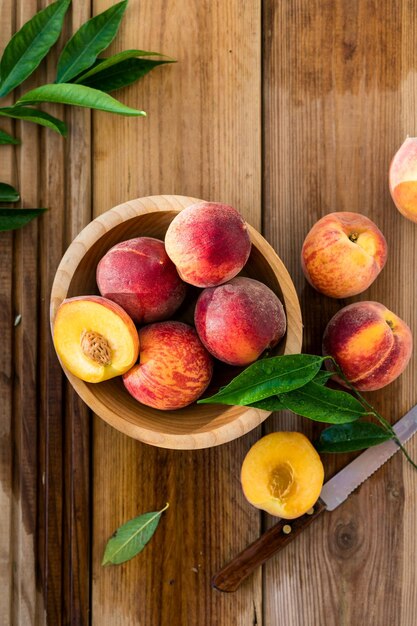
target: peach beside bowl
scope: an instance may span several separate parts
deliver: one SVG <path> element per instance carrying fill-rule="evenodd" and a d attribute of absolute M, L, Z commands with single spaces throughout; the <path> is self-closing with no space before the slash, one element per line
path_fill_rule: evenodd
<path fill-rule="evenodd" d="M 246 407 L 218 405 L 201 405 L 193 404 L 181 410 L 171 411 L 161 411 L 140 404 L 126 392 L 120 377 L 97 384 L 86 383 L 65 370 L 65 374 L 78 394 L 95 413 L 112 426 L 127 435 L 149 444 L 169 449 L 195 449 L 212 447 L 232 440 L 245 434 L 268 418 L 269 412 Z M 83 229 L 67 250 L 59 265 L 52 288 L 50 318 L 52 328 L 59 304 L 68 297 L 98 293 L 95 277 L 97 262 L 112 246 L 121 241 L 138 236 L 149 236 L 163 239 L 168 225 L 178 212 L 199 200 L 191 197 L 167 195 L 138 198 L 122 204 L 99 216 Z M 252 251 L 244 271 L 246 275 L 266 283 L 283 300 L 287 317 L 287 333 L 277 348 L 275 354 L 292 354 L 300 352 L 302 340 L 302 324 L 300 308 L 295 288 L 285 266 L 269 244 L 253 227 L 248 226 L 252 242 Z"/>

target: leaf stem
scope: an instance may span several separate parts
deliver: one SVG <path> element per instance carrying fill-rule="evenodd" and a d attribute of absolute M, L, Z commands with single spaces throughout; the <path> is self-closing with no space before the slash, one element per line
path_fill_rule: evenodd
<path fill-rule="evenodd" d="M 328 358 L 332 361 L 336 371 L 335 372 L 343 381 L 350 390 L 354 393 L 358 400 L 362 403 L 364 407 L 368 408 L 370 411 L 367 415 L 373 415 L 391 436 L 409 463 L 417 470 L 417 465 L 411 458 L 407 451 L 398 438 L 391 424 L 383 417 L 353 385 L 346 377 L 338 364 L 333 357 L 329 356 Z"/>

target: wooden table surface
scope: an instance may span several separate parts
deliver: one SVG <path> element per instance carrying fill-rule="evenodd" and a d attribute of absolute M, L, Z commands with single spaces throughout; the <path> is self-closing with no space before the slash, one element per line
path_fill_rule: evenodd
<path fill-rule="evenodd" d="M 318 353 L 326 321 L 347 301 L 331 300 L 314 292 L 304 281 L 298 259 L 303 238 L 314 222 L 329 211 L 357 211 L 375 220 L 388 239 L 389 256 L 386 268 L 369 290 L 353 300 L 378 300 L 404 318 L 416 333 L 416 226 L 399 215 L 389 196 L 387 175 L 390 159 L 407 134 L 417 135 L 417 13 L 415 3 L 401 0 L 131 0 L 119 34 L 110 50 L 133 48 L 160 50 L 178 59 L 178 64 L 159 68 L 141 82 L 116 95 L 125 103 L 148 111 L 147 119 L 129 119 L 102 113 L 49 107 L 68 121 L 71 130 L 66 141 L 48 130 L 16 122 L 15 131 L 23 140 L 20 148 L 2 147 L 1 179 L 20 187 L 25 206 L 48 206 L 49 212 L 20 231 L 0 234 L 0 319 L 3 348 L 0 370 L 0 625 L 189 626 L 415 626 L 417 611 L 417 475 L 398 454 L 341 506 L 310 527 L 303 536 L 246 581 L 236 594 L 223 595 L 209 588 L 211 575 L 273 522 L 245 502 L 238 478 L 244 453 L 264 433 L 288 428 L 316 436 L 319 426 L 280 412 L 245 437 L 215 449 L 188 452 L 160 450 L 127 438 L 91 414 L 66 383 L 55 356 L 48 325 L 49 293 L 56 268 L 67 245 L 90 219 L 129 198 L 154 194 L 182 194 L 227 202 L 238 208 L 251 224 L 262 231 L 289 268 L 300 296 L 305 326 L 304 351 Z M 168 500 L 171 504 L 150 544 L 140 556 L 122 566 L 102 568 L 100 564 L 105 542 L 118 525 L 141 512 L 161 508 Z M 370 394 L 371 401 L 393 422 L 417 401 L 417 353 L 403 376 L 383 391 Z M 47 0 L 1 0 L 0 11 L 2 43 Z M 90 16 L 115 3 L 111 0 L 74 1 L 66 33 Z M 24 88 L 54 77 L 57 49 Z M 346 464 L 350 455 L 324 457 L 327 475 Z M 417 438 L 408 447 L 417 457 Z M 17 314 L 22 316 L 19 326 L 12 325 Z"/>

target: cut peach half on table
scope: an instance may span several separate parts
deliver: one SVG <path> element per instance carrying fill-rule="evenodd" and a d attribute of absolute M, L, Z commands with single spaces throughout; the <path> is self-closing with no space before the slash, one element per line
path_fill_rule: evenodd
<path fill-rule="evenodd" d="M 241 476 L 242 487 L 246 498 L 254 506 L 267 512 L 272 515 L 286 519 L 291 519 L 301 516 L 311 509 L 319 497 L 323 485 L 324 471 L 321 459 L 309 440 L 302 433 L 294 432 L 276 432 L 265 436 L 253 445 L 247 454 L 242 465 Z"/>
<path fill-rule="evenodd" d="M 135 363 L 138 357 L 139 347 L 139 340 L 136 328 L 132 320 L 120 306 L 105 298 L 97 296 L 81 296 L 64 300 L 58 309 L 55 321 L 53 335 L 55 348 L 62 363 L 67 370 L 84 381 L 94 383 L 104 381 L 127 372 Z"/>

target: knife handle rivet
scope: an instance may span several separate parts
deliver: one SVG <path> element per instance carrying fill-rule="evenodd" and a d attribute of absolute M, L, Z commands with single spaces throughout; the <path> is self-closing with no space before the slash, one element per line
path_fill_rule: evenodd
<path fill-rule="evenodd" d="M 287 524 L 283 526 L 282 530 L 284 534 L 290 534 L 292 530 L 291 526 Z"/>
<path fill-rule="evenodd" d="M 308 515 L 313 515 L 314 513 L 314 507 L 312 507 L 305 513 Z"/>

